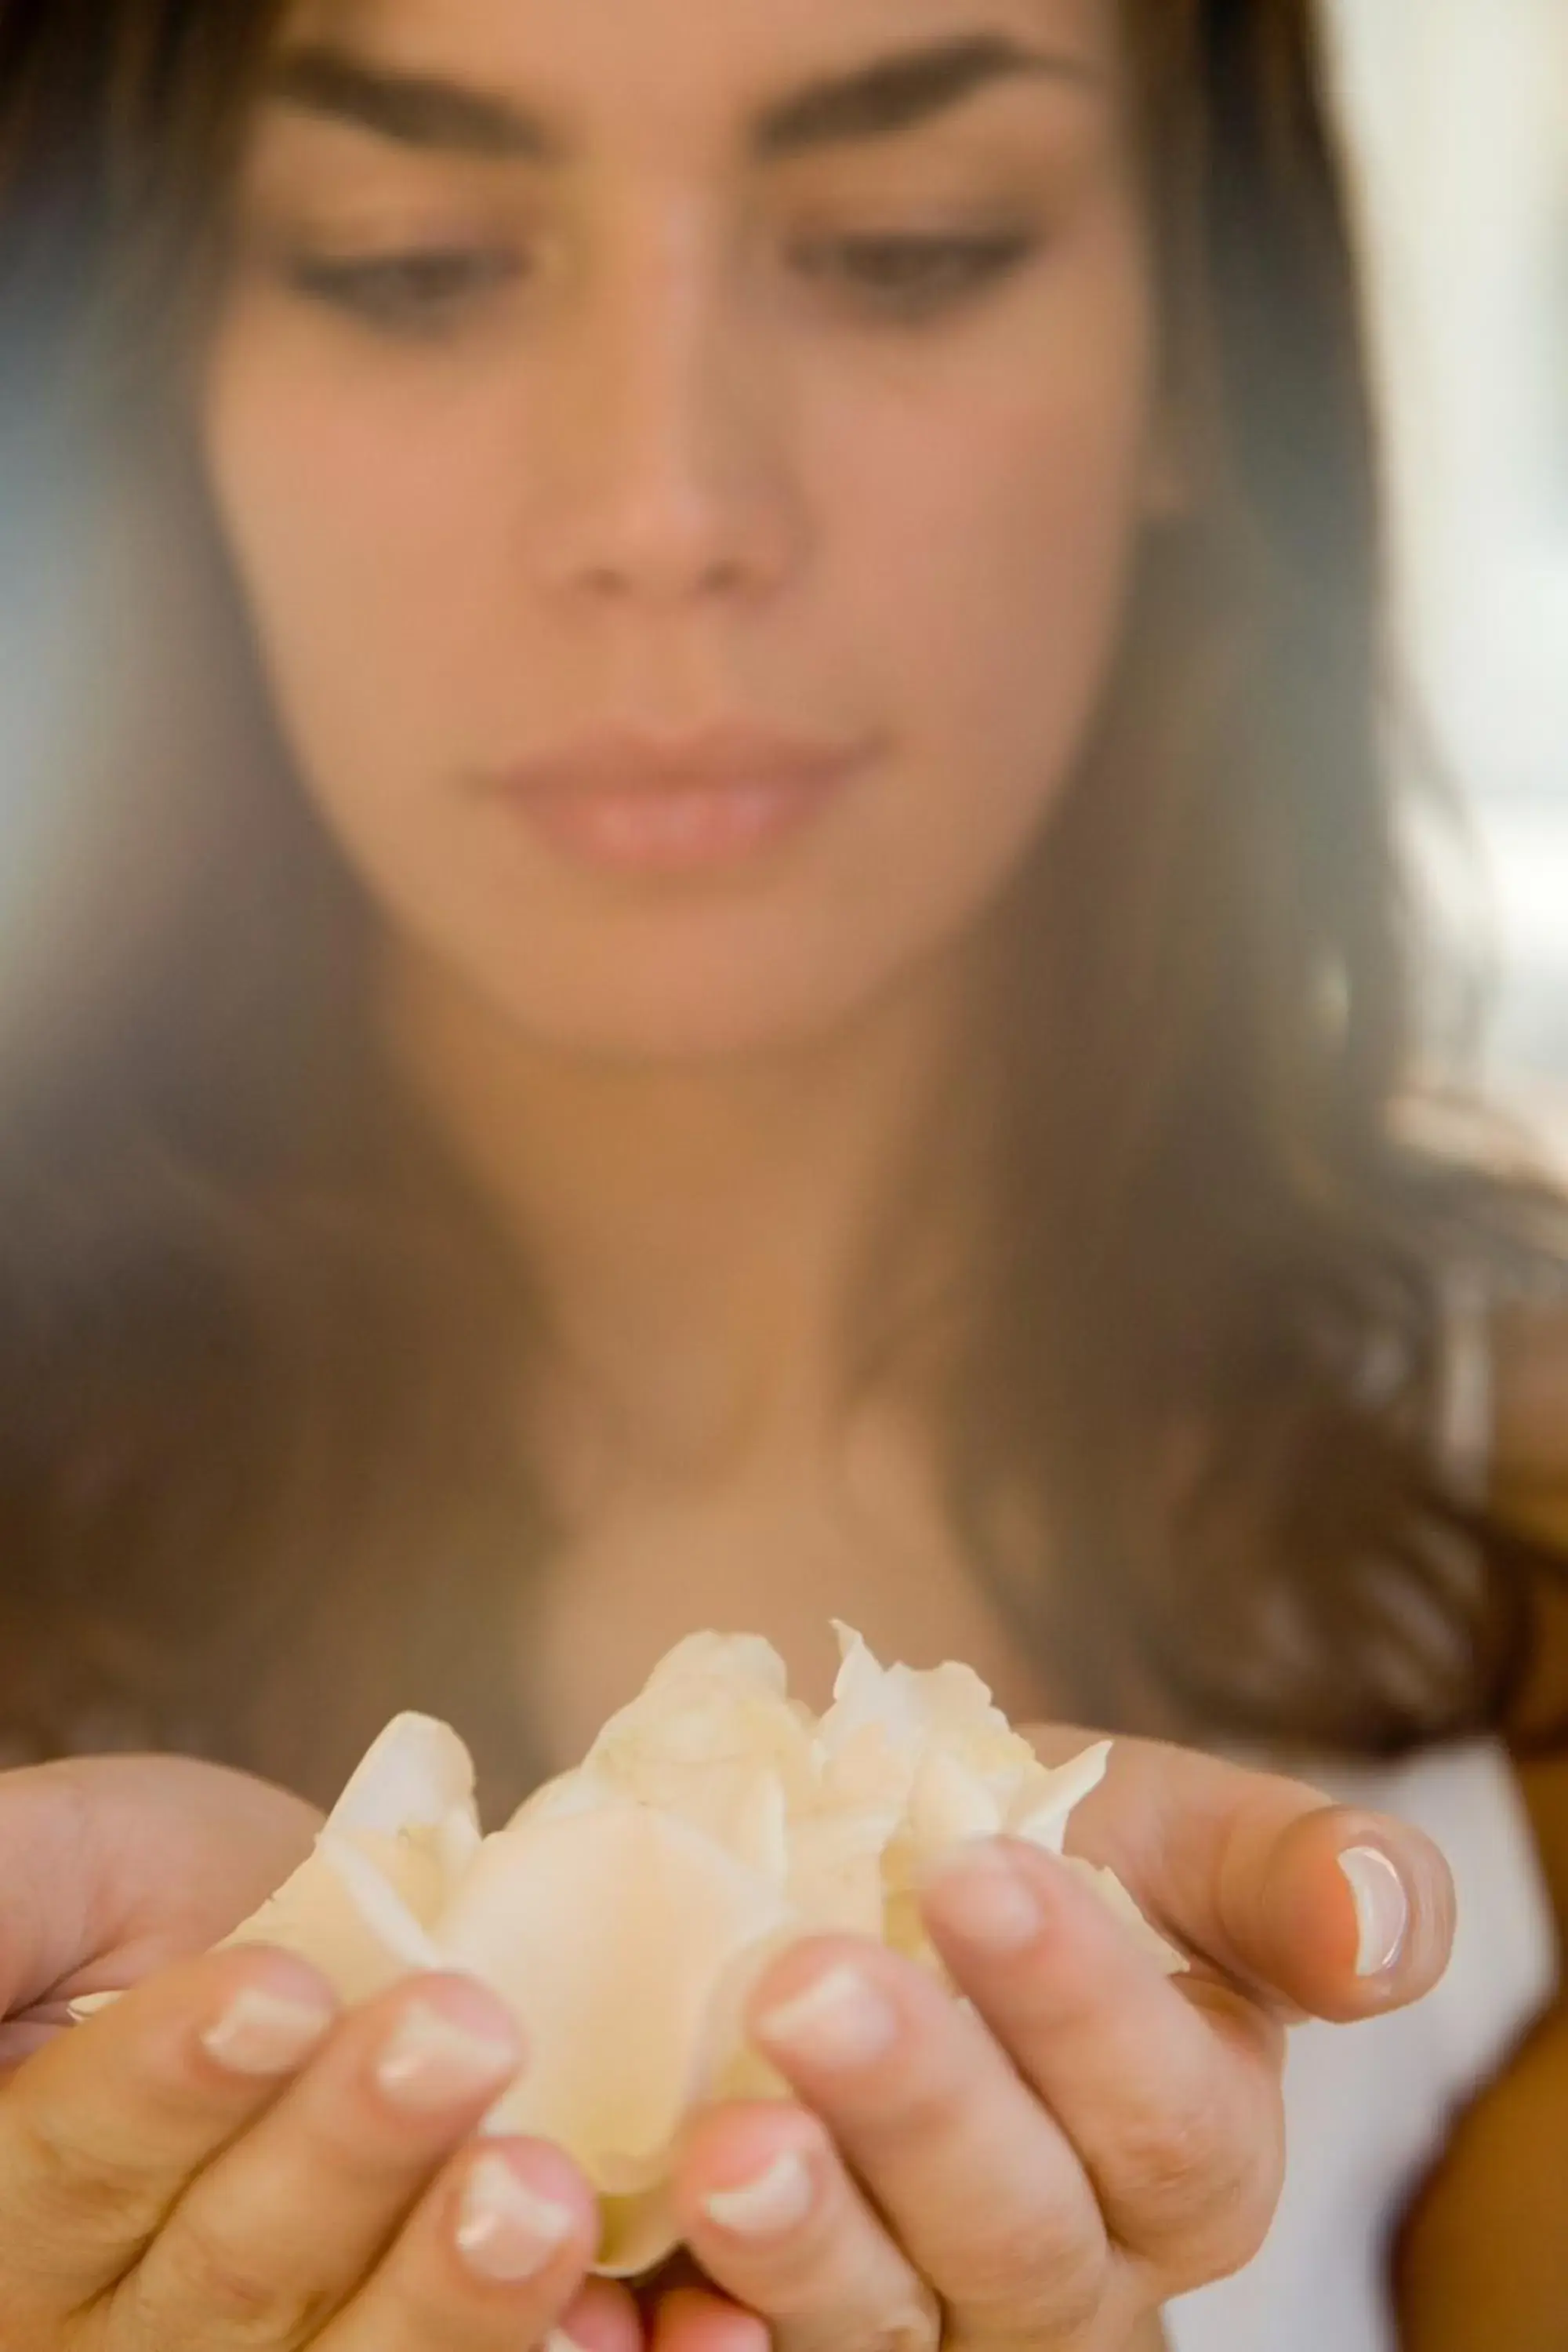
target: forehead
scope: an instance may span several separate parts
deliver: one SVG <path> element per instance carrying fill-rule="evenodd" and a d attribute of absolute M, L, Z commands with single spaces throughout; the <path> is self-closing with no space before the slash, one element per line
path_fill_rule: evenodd
<path fill-rule="evenodd" d="M 890 134 L 973 101 L 1102 106 L 1121 78 L 1117 0 L 295 0 L 280 25 L 274 87 L 294 107 L 380 131 L 405 143 L 566 168 L 649 137 L 687 153 L 736 147 L 762 163 Z M 464 108 L 458 93 L 496 103 Z"/>

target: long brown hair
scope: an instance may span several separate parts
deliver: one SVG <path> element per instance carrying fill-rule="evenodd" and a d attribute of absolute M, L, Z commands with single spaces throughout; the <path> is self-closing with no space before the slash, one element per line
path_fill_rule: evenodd
<path fill-rule="evenodd" d="M 16 1754 L 126 1741 L 205 1748 L 324 1796 L 394 1706 L 448 1712 L 473 1738 L 492 1792 L 515 1790 L 531 1769 L 498 1629 L 547 1522 L 512 1436 L 531 1337 L 526 1276 L 389 1078 L 361 994 L 366 910 L 295 787 L 193 464 L 178 387 L 221 245 L 223 205 L 280 0 L 11 0 L 0 17 L 1 837 L 22 849 L 0 885 L 0 1707 Z M 1385 635 L 1383 492 L 1352 237 L 1307 0 L 1129 0 L 1172 390 L 1202 496 L 1192 520 L 1151 541 L 1105 710 L 1066 810 L 1011 898 L 1010 1119 L 994 1288 L 977 1299 L 946 1402 L 952 1513 L 1016 1622 L 1092 1719 L 1384 1753 L 1510 1721 L 1530 1657 L 1534 1580 L 1553 1564 L 1447 1490 L 1431 1443 L 1446 1265 L 1553 1272 L 1564 1220 L 1548 1188 L 1418 1144 L 1394 1118 L 1417 1063 L 1423 938 L 1401 860 L 1390 733 L 1406 709 Z M 1037 1579 L 1005 1527 L 1046 1527 L 1072 1573 Z"/>

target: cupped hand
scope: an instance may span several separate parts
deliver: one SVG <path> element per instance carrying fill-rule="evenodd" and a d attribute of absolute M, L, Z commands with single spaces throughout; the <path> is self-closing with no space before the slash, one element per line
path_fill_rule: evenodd
<path fill-rule="evenodd" d="M 179 1757 L 113 1757 L 67 1759 L 0 1774 L 0 2074 L 68 2027 L 66 2002 L 82 1994 L 134 1985 L 167 1961 L 205 1950 L 252 1913 L 304 1858 L 321 1822 L 321 1814 L 285 1790 L 229 1768 Z"/>
<path fill-rule="evenodd" d="M 587 2182 L 557 2148 L 477 2133 L 483 2113 L 518 2070 L 521 2053 L 506 2008 L 488 1989 L 463 1976 L 426 1975 L 340 2015 L 325 1980 L 295 1956 L 250 1946 L 174 1964 L 15 2068 L 0 2095 L 0 2343 L 34 2352 L 525 2352 L 557 2331 L 587 2352 L 639 2352 L 639 2317 L 627 2293 L 585 2276 L 596 2241 L 596 2206 Z"/>
<path fill-rule="evenodd" d="M 1042 1906 L 1041 1926 L 1012 1953 L 986 1955 L 949 1915 L 952 1885 L 931 1890 L 930 1927 L 973 2011 L 931 2006 L 936 1988 L 878 1947 L 819 1942 L 796 1948 L 757 1989 L 756 2026 L 798 2094 L 799 2105 L 720 2110 L 703 2119 L 688 2149 L 679 2191 L 692 2245 L 717 2287 L 663 2296 L 652 2314 L 660 2352 L 764 2352 L 770 2326 L 782 2352 L 929 2339 L 942 2314 L 950 2339 L 1008 2334 L 1040 2352 L 1127 2344 L 1140 2309 L 1240 2265 L 1260 2243 L 1279 2194 L 1284 2027 L 1312 2016 L 1342 2023 L 1402 2007 L 1431 1990 L 1447 1964 L 1455 1925 L 1453 1880 L 1432 1842 L 1393 1817 L 1333 1804 L 1310 1785 L 1164 1744 L 1118 1738 L 1106 1781 L 1075 1811 L 1072 1846 L 1113 1868 L 1148 1916 L 1195 1957 L 1192 1975 L 1168 1981 L 1135 1950 L 1087 1887 L 1033 1849 L 1003 1849 Z M 76 1761 L 0 1776 L 0 1847 L 7 1865 L 0 1916 L 0 2007 L 13 2015 L 0 2064 L 57 2027 L 68 1996 L 138 1980 L 174 1954 L 202 1950 L 258 1906 L 303 1855 L 321 1817 L 282 1790 L 214 1766 L 153 1758 Z M 847 1961 L 889 1999 L 895 2035 L 880 2060 L 826 2066 L 771 2042 L 763 2011 L 789 2006 Z M 1365 1892 L 1359 1908 L 1339 1857 L 1359 1850 L 1363 1889 L 1404 1892 L 1409 1916 L 1388 1967 L 1357 1972 L 1394 1938 Z M 1060 1726 L 1035 1736 L 1047 1762 L 1065 1761 L 1098 1735 Z"/>
<path fill-rule="evenodd" d="M 1075 1814 L 1073 1846 L 1115 1869 L 1147 1916 L 1194 1956 L 1190 1974 L 1167 1979 L 1082 1881 L 1035 1847 L 994 1840 L 956 1856 L 925 1891 L 931 1937 L 969 2005 L 953 2003 L 927 1973 L 874 1943 L 816 1937 L 776 1960 L 753 1991 L 752 2034 L 791 2083 L 798 2103 L 723 2105 L 700 2117 L 685 2150 L 676 2195 L 690 2248 L 712 2287 L 667 2296 L 653 2313 L 655 2352 L 858 2352 L 858 2347 L 1030 2347 L 1030 2352 L 1125 2352 L 1165 2300 L 1239 2269 L 1262 2245 L 1284 2180 L 1282 2081 L 1287 2027 L 1310 2015 L 1342 2022 L 1402 2007 L 1432 1989 L 1448 1961 L 1455 1923 L 1454 1883 L 1438 1848 L 1391 1816 L 1335 1805 L 1310 1785 L 1160 1743 L 1119 1739 L 1106 1782 Z M 1048 1762 L 1077 1753 L 1092 1735 L 1058 1728 L 1037 1738 Z M 1339 1857 L 1360 1852 L 1363 1891 L 1359 1902 Z M 1378 1904 L 1403 1896 L 1404 1924 Z"/>

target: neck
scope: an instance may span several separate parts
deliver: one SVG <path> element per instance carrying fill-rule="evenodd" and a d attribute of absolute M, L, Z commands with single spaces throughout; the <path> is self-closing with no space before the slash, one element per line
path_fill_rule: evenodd
<path fill-rule="evenodd" d="M 986 1082 L 973 1049 L 977 978 L 972 961 L 934 969 L 831 1037 L 763 1059 L 626 1065 L 551 1053 L 445 975 L 405 960 L 388 967 L 384 1004 L 397 1060 L 427 1110 L 517 1240 L 544 1317 L 559 1443 L 589 1453 L 612 1432 L 615 1458 L 666 1483 L 715 1483 L 773 1455 L 798 1456 L 830 1444 L 851 1397 L 862 1300 L 898 1316 L 953 1278 L 973 1247 L 986 1129 Z"/>

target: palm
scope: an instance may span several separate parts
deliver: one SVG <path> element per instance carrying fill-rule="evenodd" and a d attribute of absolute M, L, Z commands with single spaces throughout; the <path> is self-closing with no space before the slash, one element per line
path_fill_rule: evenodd
<path fill-rule="evenodd" d="M 0 1911 L 0 2069 L 12 2067 L 64 2027 L 66 2000 L 96 1990 L 129 1987 L 173 1958 L 204 1950 L 252 1912 L 303 1858 L 321 1816 L 295 1795 L 248 1775 L 190 1759 L 151 1757 L 70 1759 L 0 1776 L 0 1849 L 6 1854 L 5 1894 Z"/>

